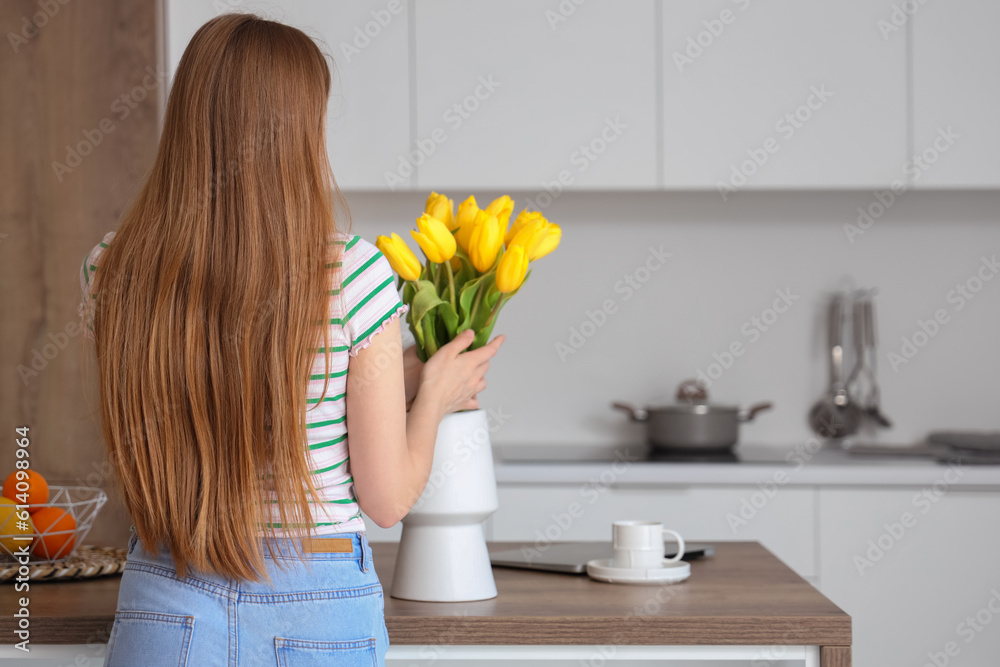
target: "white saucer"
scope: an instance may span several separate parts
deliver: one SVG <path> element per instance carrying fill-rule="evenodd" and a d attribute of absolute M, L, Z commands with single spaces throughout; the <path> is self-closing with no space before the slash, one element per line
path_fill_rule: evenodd
<path fill-rule="evenodd" d="M 665 560 L 662 567 L 642 569 L 624 568 L 612 566 L 612 559 L 598 559 L 587 562 L 587 575 L 599 581 L 620 584 L 650 584 L 654 583 L 665 584 L 678 583 L 687 579 L 690 575 L 690 564 L 684 561 L 669 562 Z"/>

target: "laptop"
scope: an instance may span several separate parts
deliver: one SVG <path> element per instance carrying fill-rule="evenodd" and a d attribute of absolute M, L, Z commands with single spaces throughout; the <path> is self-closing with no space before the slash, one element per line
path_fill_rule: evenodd
<path fill-rule="evenodd" d="M 555 542 L 542 547 L 525 546 L 521 548 L 501 551 L 491 553 L 491 562 L 493 566 L 576 574 L 586 574 L 586 565 L 588 561 L 599 559 L 612 558 L 613 553 L 611 542 Z M 711 545 L 688 543 L 683 560 L 688 561 L 713 555 L 715 549 Z M 671 541 L 665 543 L 665 558 L 672 558 L 677 552 L 677 543 Z"/>

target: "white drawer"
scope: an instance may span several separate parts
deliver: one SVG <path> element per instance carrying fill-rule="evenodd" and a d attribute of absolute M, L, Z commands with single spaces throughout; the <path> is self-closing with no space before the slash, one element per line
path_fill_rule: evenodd
<path fill-rule="evenodd" d="M 492 540 L 525 540 L 543 546 L 549 542 L 581 540 L 610 540 L 612 521 L 631 519 L 659 520 L 692 541 L 759 541 L 803 577 L 817 577 L 815 491 L 809 488 L 787 487 L 765 490 L 755 486 L 636 488 L 623 488 L 594 485 L 540 485 L 504 484 L 499 487 L 500 508 L 492 519 Z"/>

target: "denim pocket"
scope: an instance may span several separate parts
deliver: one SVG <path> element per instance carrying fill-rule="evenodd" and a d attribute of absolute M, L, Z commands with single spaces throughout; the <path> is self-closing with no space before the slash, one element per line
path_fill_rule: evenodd
<path fill-rule="evenodd" d="M 334 664 L 340 667 L 375 667 L 378 663 L 376 648 L 376 640 L 372 638 L 354 641 L 341 641 L 333 642 L 304 640 L 275 637 L 275 646 L 278 667 L 327 667 Z"/>
<path fill-rule="evenodd" d="M 140 665 L 144 667 L 185 667 L 188 663 L 188 654 L 194 626 L 194 617 L 141 611 L 118 611 L 116 615 L 109 641 L 109 650 L 106 667 L 132 667 Z"/>

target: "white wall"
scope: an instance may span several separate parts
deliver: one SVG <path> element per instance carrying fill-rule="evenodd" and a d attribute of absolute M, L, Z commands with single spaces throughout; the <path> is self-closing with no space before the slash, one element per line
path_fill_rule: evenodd
<path fill-rule="evenodd" d="M 744 430 L 742 442 L 792 444 L 810 437 L 805 416 L 827 381 L 821 315 L 823 295 L 851 277 L 858 286 L 877 286 L 881 343 L 879 360 L 885 410 L 897 427 L 879 437 L 882 442 L 910 443 L 939 428 L 1000 429 L 1000 344 L 1000 279 L 989 281 L 963 308 L 948 300 L 948 292 L 976 275 L 983 256 L 1000 258 L 1000 192 L 913 192 L 901 195 L 878 220 L 851 243 L 842 226 L 856 222 L 859 207 L 877 202 L 872 192 L 819 193 L 739 193 L 724 203 L 713 193 L 563 193 L 544 212 L 565 231 L 561 249 L 538 262 L 526 287 L 505 309 L 495 332 L 509 336 L 490 373 L 482 405 L 500 407 L 509 417 L 493 438 L 496 443 L 602 443 L 641 439 L 644 433 L 607 406 L 613 398 L 637 402 L 671 401 L 677 383 L 709 365 L 736 340 L 745 343 L 746 351 L 709 389 L 715 401 L 744 404 L 763 399 L 774 400 L 778 408 Z M 405 233 L 421 210 L 425 194 L 349 193 L 354 231 L 373 242 L 377 233 Z M 941 308 L 950 318 L 909 363 L 893 371 L 886 357 Z M 772 305 L 777 290 L 786 288 L 799 298 L 755 343 L 740 331 L 744 324 Z M 570 343 L 570 327 L 579 327 L 610 298 L 617 308 L 576 353 L 560 359 L 556 343 Z M 629 299 L 618 281 L 644 264 L 653 245 L 673 254 Z M 537 192 L 512 193 L 520 206 Z M 498 193 L 475 193 L 482 204 Z M 456 203 L 469 193 L 453 192 Z"/>

